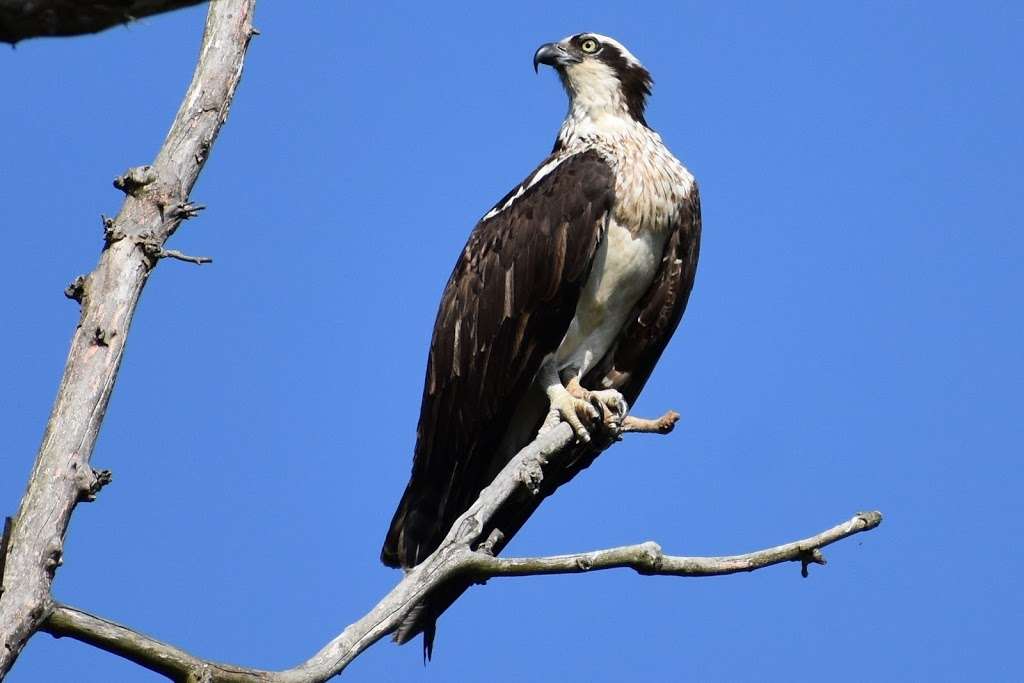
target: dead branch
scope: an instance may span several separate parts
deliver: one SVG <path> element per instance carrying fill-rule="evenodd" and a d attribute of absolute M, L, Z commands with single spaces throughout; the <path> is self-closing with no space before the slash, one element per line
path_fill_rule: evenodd
<path fill-rule="evenodd" d="M 46 621 L 40 629 L 58 638 L 67 636 L 120 656 L 175 681 L 270 681 L 275 674 L 252 669 L 244 669 L 204 661 L 181 650 L 114 622 L 66 605 L 56 604 Z"/>
<path fill-rule="evenodd" d="M 652 541 L 639 544 L 576 554 L 531 558 L 502 558 L 476 551 L 467 563 L 469 570 L 481 579 L 506 576 L 524 576 L 554 574 L 569 574 L 618 568 L 631 568 L 643 575 L 653 575 L 687 577 L 706 577 L 753 571 L 788 561 L 801 562 L 801 573 L 806 577 L 806 568 L 809 563 L 826 564 L 820 549 L 846 537 L 876 528 L 882 521 L 881 512 L 874 511 L 859 513 L 849 520 L 811 537 L 782 545 L 741 555 L 713 557 L 686 557 L 665 555 L 660 545 Z"/>
<path fill-rule="evenodd" d="M 117 25 L 124 24 L 149 16 L 198 4 L 205 0 L 119 0 L 115 2 L 108 0 L 0 0 L 0 42 L 5 42 L 13 45 L 22 40 L 35 37 L 68 36 L 95 33 Z"/>
<path fill-rule="evenodd" d="M 81 301 L 81 316 L 74 334 L 64 373 L 28 485 L 9 534 L 0 599 L 0 680 L 6 675 L 28 639 L 52 610 L 51 582 L 63 554 L 63 538 L 76 503 L 92 499 L 110 475 L 99 476 L 91 469 L 89 461 L 117 375 L 133 315 L 146 280 L 157 262 L 141 245 L 150 244 L 160 249 L 190 212 L 180 208 L 192 206 L 187 199 L 224 121 L 241 75 L 244 57 L 252 32 L 251 21 L 255 0 L 217 0 L 210 7 L 198 62 L 190 87 L 153 165 L 133 169 L 118 179 L 126 197 L 117 218 L 104 220 L 106 243 L 95 270 L 71 286 L 69 296 Z"/>
<path fill-rule="evenodd" d="M 201 256 L 193 256 L 185 254 L 180 251 L 171 249 L 160 249 L 157 253 L 157 258 L 170 258 L 199 265 L 205 264 L 214 262 L 211 257 Z"/>
<path fill-rule="evenodd" d="M 878 527 L 882 518 L 880 512 L 860 513 L 850 520 L 810 538 L 744 555 L 721 557 L 666 557 L 655 543 L 549 558 L 495 558 L 487 553 L 500 541 L 491 524 L 505 506 L 521 504 L 522 496 L 533 496 L 546 471 L 565 466 L 564 459 L 573 457 L 575 438 L 569 425 L 563 424 L 541 436 L 517 454 L 480 495 L 476 502 L 456 521 L 438 550 L 406 575 L 400 583 L 362 618 L 349 626 L 305 663 L 286 671 L 270 672 L 204 661 L 130 629 L 71 607 L 57 606 L 41 628 L 56 636 L 69 636 L 127 658 L 174 680 L 207 680 L 213 682 L 270 681 L 277 683 L 320 683 L 342 672 L 359 654 L 398 627 L 406 613 L 425 596 L 450 581 L 477 581 L 493 577 L 553 573 L 572 573 L 617 567 L 631 567 L 642 573 L 682 576 L 707 576 L 754 570 L 787 561 L 806 561 L 821 548 L 842 538 Z"/>

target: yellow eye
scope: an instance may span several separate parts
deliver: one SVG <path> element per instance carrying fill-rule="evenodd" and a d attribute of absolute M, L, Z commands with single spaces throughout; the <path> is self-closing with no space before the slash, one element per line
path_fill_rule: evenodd
<path fill-rule="evenodd" d="M 592 38 L 588 38 L 582 42 L 580 47 L 584 53 L 591 54 L 598 52 L 599 45 L 597 41 Z"/>

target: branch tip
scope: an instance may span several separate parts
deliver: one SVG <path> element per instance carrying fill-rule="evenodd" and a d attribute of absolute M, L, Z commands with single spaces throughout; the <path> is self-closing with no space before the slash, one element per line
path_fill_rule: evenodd
<path fill-rule="evenodd" d="M 158 254 L 158 258 L 170 258 L 199 265 L 205 264 L 214 262 L 213 261 L 212 257 L 200 256 L 193 256 L 187 255 L 177 250 L 173 250 L 161 249 Z"/>
<path fill-rule="evenodd" d="M 107 469 L 100 470 L 96 470 L 87 465 L 84 469 L 79 469 L 78 481 L 80 494 L 78 499 L 82 502 L 94 502 L 99 492 L 106 486 L 112 482 L 112 471 Z"/>
<path fill-rule="evenodd" d="M 856 513 L 856 518 L 863 523 L 865 530 L 870 530 L 879 526 L 883 520 L 883 514 L 879 511 L 864 511 Z"/>

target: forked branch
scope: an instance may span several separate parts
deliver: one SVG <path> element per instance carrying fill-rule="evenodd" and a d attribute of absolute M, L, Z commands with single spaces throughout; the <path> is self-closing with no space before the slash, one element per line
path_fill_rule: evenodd
<path fill-rule="evenodd" d="M 706 577 L 753 571 L 784 562 L 791 561 L 801 562 L 801 569 L 806 577 L 806 564 L 826 564 L 819 549 L 846 537 L 876 528 L 882 521 L 881 512 L 874 511 L 858 513 L 849 520 L 811 537 L 771 548 L 739 555 L 711 557 L 689 557 L 665 555 L 660 545 L 652 541 L 639 544 L 568 555 L 531 558 L 503 558 L 476 551 L 467 563 L 471 572 L 483 579 L 506 576 L 524 576 L 554 574 L 570 574 L 618 568 L 630 568 L 644 575 L 653 575 L 687 577 Z"/>
<path fill-rule="evenodd" d="M 629 566 L 642 573 L 682 576 L 704 576 L 750 571 L 787 561 L 809 562 L 820 549 L 843 538 L 877 527 L 881 520 L 880 512 L 860 513 L 848 521 L 810 538 L 744 555 L 720 557 L 681 557 L 664 555 L 657 544 L 651 543 L 573 555 L 544 558 L 500 558 L 489 555 L 485 546 L 494 533 L 484 533 L 496 515 L 507 505 L 516 505 L 535 492 L 547 469 L 565 464 L 560 461 L 573 455 L 575 440 L 570 426 L 563 424 L 536 439 L 513 458 L 472 505 L 454 524 L 438 550 L 413 570 L 367 614 L 347 628 L 309 660 L 290 670 L 271 672 L 203 661 L 181 650 L 75 608 L 58 605 L 42 628 L 55 636 L 70 636 L 127 658 L 175 680 L 208 680 L 212 682 L 271 681 L 278 683 L 312 683 L 324 681 L 342 672 L 353 659 L 381 638 L 395 630 L 409 610 L 429 593 L 448 581 L 549 573 L 572 573 Z M 658 419 L 644 424 L 665 424 Z"/>

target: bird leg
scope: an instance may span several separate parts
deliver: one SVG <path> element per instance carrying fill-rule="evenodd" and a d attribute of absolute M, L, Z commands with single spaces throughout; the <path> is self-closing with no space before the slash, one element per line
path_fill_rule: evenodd
<path fill-rule="evenodd" d="M 601 413 L 590 401 L 572 395 L 562 383 L 552 358 L 542 366 L 538 374 L 538 378 L 549 400 L 549 411 L 539 433 L 543 434 L 563 422 L 569 423 L 580 442 L 589 443 L 591 439 L 589 431 L 583 422 L 594 424 L 601 419 Z"/>

